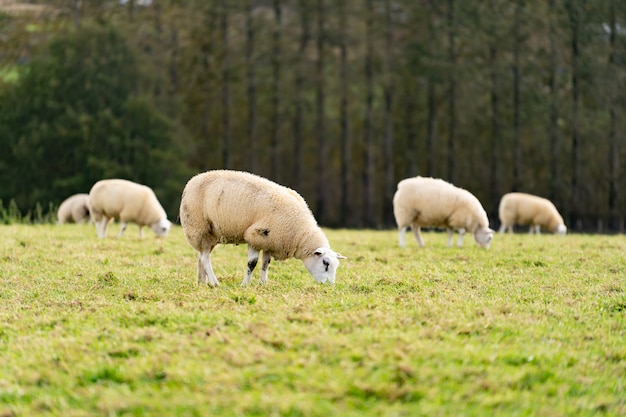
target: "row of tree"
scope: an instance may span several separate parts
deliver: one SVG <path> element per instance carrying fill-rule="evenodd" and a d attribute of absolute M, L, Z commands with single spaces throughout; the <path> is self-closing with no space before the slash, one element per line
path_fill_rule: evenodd
<path fill-rule="evenodd" d="M 119 176 L 152 185 L 174 219 L 181 191 L 188 177 L 202 170 L 224 168 L 252 171 L 300 191 L 323 226 L 386 227 L 394 225 L 391 201 L 398 180 L 412 175 L 438 176 L 476 193 L 496 226 L 498 201 L 503 193 L 518 190 L 551 197 L 572 229 L 608 228 L 621 231 L 626 213 L 623 177 L 626 55 L 626 3 L 618 1 L 562 0 L 420 0 L 207 0 L 99 1 L 54 0 L 37 2 L 43 7 L 39 14 L 0 14 L 0 28 L 7 52 L 0 57 L 0 71 L 5 81 L 0 87 L 0 147 L 10 150 L 0 156 L 0 199 L 15 199 L 21 208 L 49 201 L 57 203 L 72 192 L 84 192 L 99 178 Z"/>

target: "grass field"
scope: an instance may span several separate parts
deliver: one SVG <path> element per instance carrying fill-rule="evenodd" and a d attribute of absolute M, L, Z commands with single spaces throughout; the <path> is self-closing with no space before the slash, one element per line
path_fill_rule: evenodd
<path fill-rule="evenodd" d="M 221 246 L 214 251 L 213 265 L 222 287 L 215 289 L 196 285 L 196 253 L 186 244 L 180 227 L 175 227 L 167 239 L 156 239 L 149 229 L 142 241 L 131 224 L 123 238 L 98 239 L 92 226 L 0 225 L 0 416 L 323 416 L 569 416 L 626 415 L 626 236 L 556 235 L 497 235 L 489 251 L 479 249 L 468 235 L 465 248 L 445 248 L 445 233 L 425 233 L 426 248 L 418 248 L 411 236 L 406 249 L 398 248 L 396 231 L 326 230 L 334 249 L 349 257 L 341 262 L 335 287 L 317 284 L 298 260 L 271 263 L 268 286 L 255 285 L 239 287 L 246 268 L 246 246 Z"/>

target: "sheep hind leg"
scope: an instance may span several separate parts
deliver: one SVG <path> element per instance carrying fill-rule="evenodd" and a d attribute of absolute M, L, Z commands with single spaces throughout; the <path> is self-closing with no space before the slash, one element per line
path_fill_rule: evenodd
<path fill-rule="evenodd" d="M 463 246 L 463 242 L 465 231 L 465 230 L 466 229 L 463 228 L 459 229 L 459 238 L 457 244 L 459 247 Z"/>
<path fill-rule="evenodd" d="M 122 237 L 124 232 L 125 231 L 127 227 L 127 223 L 122 221 L 121 223 L 121 227 L 120 231 L 118 235 L 118 237 Z"/>
<path fill-rule="evenodd" d="M 249 246 L 248 247 L 248 256 L 247 271 L 243 281 L 242 286 L 248 285 L 251 279 L 254 270 L 258 262 L 259 255 L 259 251 Z"/>
<path fill-rule="evenodd" d="M 271 255 L 267 253 L 265 251 L 263 252 L 262 265 L 260 277 L 260 283 L 263 284 L 267 283 L 268 279 L 268 270 L 271 259 Z"/>
<path fill-rule="evenodd" d="M 449 228 L 446 229 L 447 233 L 447 247 L 451 247 L 452 245 L 453 236 L 454 230 Z"/>
<path fill-rule="evenodd" d="M 412 227 L 414 235 L 419 246 L 422 247 L 424 246 L 424 242 L 421 235 L 421 227 L 414 224 L 410 227 Z"/>
<path fill-rule="evenodd" d="M 213 286 L 218 286 L 220 285 L 214 273 L 211 263 L 210 258 L 210 254 L 211 250 L 204 251 L 199 254 L 198 265 L 198 284 L 202 283 L 206 285 L 207 284 Z"/>

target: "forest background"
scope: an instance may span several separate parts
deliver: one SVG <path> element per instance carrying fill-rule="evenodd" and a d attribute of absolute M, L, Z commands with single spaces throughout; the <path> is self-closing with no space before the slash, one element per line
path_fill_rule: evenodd
<path fill-rule="evenodd" d="M 29 214 L 53 209 L 72 193 L 87 192 L 96 180 L 118 176 L 152 186 L 172 219 L 176 220 L 182 188 L 191 176 L 204 170 L 224 168 L 251 171 L 293 188 L 304 196 L 321 225 L 332 227 L 394 227 L 391 200 L 398 180 L 417 175 L 441 177 L 472 192 L 479 198 L 496 228 L 498 199 L 508 191 L 526 191 L 554 200 L 572 231 L 623 231 L 626 205 L 624 166 L 625 152 L 626 1 L 612 0 L 87 0 L 0 1 L 0 201 Z"/>

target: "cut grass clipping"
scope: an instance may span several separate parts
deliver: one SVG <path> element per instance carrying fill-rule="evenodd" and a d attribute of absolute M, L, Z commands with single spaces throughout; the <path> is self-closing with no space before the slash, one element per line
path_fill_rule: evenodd
<path fill-rule="evenodd" d="M 245 245 L 217 247 L 211 259 L 222 287 L 210 288 L 196 285 L 196 255 L 177 226 L 166 239 L 156 239 L 149 230 L 143 240 L 138 238 L 136 226 L 130 226 L 123 238 L 96 239 L 95 227 L 87 225 L 0 225 L 0 416 L 123 416 L 211 416 L 414 416 L 504 415 L 565 416 L 626 415 L 626 238 L 622 236 L 496 235 L 490 251 L 478 248 L 469 236 L 464 247 L 447 248 L 445 233 L 425 232 L 426 248 L 420 248 L 410 239 L 405 249 L 398 248 L 396 231 L 326 230 L 333 249 L 349 257 L 341 262 L 335 287 L 317 284 L 298 260 L 271 263 L 269 284 L 259 287 L 257 269 L 252 286 L 241 288 L 247 253 Z M 114 224 L 110 233 L 113 237 L 120 227 Z"/>

